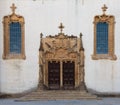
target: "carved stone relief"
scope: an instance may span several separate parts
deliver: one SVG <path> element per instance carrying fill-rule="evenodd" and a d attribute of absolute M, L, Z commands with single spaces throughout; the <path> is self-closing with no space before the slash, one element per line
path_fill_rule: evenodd
<path fill-rule="evenodd" d="M 40 84 L 42 83 L 43 86 L 49 88 L 48 78 L 49 72 L 48 63 L 51 62 L 60 62 L 60 90 L 63 86 L 63 68 L 63 63 L 72 62 L 70 63 L 74 62 L 75 63 L 74 72 L 74 78 L 75 80 L 74 89 L 79 88 L 80 90 L 80 86 L 84 84 L 85 86 L 84 79 L 84 50 L 82 42 L 82 34 L 81 34 L 79 39 L 77 36 L 70 35 L 72 36 L 65 35 L 62 31 L 64 27 L 62 24 L 58 27 L 60 28 L 60 33 L 58 35 L 52 36 L 50 35 L 44 38 L 41 36 L 43 36 L 41 33 L 40 47 L 39 52 L 39 56 L 40 74 Z"/>

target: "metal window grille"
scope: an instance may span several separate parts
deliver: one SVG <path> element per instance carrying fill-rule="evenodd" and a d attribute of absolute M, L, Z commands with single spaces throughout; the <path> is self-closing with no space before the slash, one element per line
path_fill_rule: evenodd
<path fill-rule="evenodd" d="M 19 22 L 14 22 L 10 23 L 10 53 L 15 54 L 20 54 L 21 52 L 21 26 Z"/>
<path fill-rule="evenodd" d="M 97 24 L 97 29 L 96 42 L 97 40 L 96 45 L 96 53 L 99 54 L 108 54 L 108 24 L 105 22 L 100 22 L 98 23 Z"/>

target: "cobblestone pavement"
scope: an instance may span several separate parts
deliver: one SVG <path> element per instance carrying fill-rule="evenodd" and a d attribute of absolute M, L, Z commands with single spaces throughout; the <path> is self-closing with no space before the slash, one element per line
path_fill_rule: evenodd
<path fill-rule="evenodd" d="M 102 98 L 102 100 L 60 100 L 46 101 L 16 101 L 16 99 L 0 99 L 0 105 L 120 105 L 120 98 Z"/>

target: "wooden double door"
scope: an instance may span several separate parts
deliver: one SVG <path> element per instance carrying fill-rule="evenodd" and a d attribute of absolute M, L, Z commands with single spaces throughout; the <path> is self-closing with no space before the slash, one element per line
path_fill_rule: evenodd
<path fill-rule="evenodd" d="M 57 89 L 74 89 L 75 83 L 75 64 L 72 60 L 72 62 L 70 61 L 62 62 L 56 61 L 58 62 L 54 61 L 51 61 L 53 62 L 48 62 L 48 85 L 49 89 L 54 89 L 52 90 Z"/>

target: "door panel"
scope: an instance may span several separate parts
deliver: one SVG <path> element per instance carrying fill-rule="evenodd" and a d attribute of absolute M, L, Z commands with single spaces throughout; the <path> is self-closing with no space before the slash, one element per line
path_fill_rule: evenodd
<path fill-rule="evenodd" d="M 75 68 L 75 66 L 74 62 L 66 61 L 68 62 L 63 62 L 63 88 L 66 89 L 74 89 L 75 81 L 75 75 L 74 77 L 75 73 L 74 75 Z"/>
<path fill-rule="evenodd" d="M 52 61 L 53 62 L 48 62 L 48 81 L 49 89 L 59 89 L 60 87 L 60 62 Z"/>

